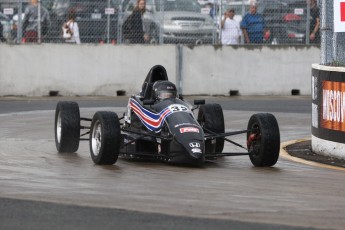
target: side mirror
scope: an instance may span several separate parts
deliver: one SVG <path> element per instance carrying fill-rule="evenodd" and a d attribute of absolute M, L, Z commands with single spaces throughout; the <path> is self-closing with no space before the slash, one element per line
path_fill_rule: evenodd
<path fill-rule="evenodd" d="M 194 100 L 194 105 L 204 105 L 205 104 L 205 100 L 203 99 L 201 100 Z"/>
<path fill-rule="evenodd" d="M 147 100 L 143 100 L 143 104 L 146 105 L 153 105 L 155 101 L 156 100 L 152 100 L 151 99 Z"/>

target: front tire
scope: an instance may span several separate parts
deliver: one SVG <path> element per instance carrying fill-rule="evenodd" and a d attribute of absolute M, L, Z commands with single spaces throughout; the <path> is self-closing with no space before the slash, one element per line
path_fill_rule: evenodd
<path fill-rule="evenodd" d="M 207 134 L 209 130 L 213 133 L 223 133 L 225 132 L 224 119 L 222 107 L 218 104 L 207 104 L 200 106 L 200 108 L 198 114 L 198 120 L 200 124 Z M 220 153 L 223 151 L 224 145 L 224 139 L 222 138 L 216 138 L 216 142 L 215 151 L 216 153 Z"/>
<path fill-rule="evenodd" d="M 251 130 L 247 134 L 247 145 L 250 159 L 253 165 L 259 167 L 269 167 L 275 165 L 277 161 L 279 156 L 280 146 L 280 136 L 279 127 L 276 118 L 272 114 L 266 113 L 253 114 L 248 123 L 248 130 Z"/>
<path fill-rule="evenodd" d="M 55 125 L 54 129 L 55 133 L 55 142 L 58 152 L 63 152 L 72 153 L 77 151 L 79 147 L 80 135 L 80 112 L 78 104 L 75 102 L 63 101 L 59 101 L 56 107 L 55 118 Z"/>
<path fill-rule="evenodd" d="M 89 142 L 90 148 L 91 157 L 94 163 L 98 165 L 112 165 L 117 161 L 120 149 L 121 135 L 119 119 L 116 113 L 103 111 L 95 113 L 92 121 L 91 126 Z"/>

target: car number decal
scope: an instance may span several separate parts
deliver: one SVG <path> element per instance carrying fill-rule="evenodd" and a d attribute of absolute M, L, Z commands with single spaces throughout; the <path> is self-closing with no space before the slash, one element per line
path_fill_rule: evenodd
<path fill-rule="evenodd" d="M 167 107 L 171 110 L 171 112 L 175 113 L 173 112 L 190 112 L 190 111 L 186 106 L 178 104 L 174 104 Z"/>

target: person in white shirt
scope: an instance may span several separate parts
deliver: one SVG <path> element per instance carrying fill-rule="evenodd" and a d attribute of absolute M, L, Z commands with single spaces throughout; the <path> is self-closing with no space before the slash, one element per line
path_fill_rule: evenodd
<path fill-rule="evenodd" d="M 224 17 L 221 21 L 221 41 L 222 45 L 227 45 L 238 44 L 240 43 L 241 31 L 239 23 L 233 19 L 235 14 L 235 13 L 234 9 L 229 9 L 224 13 Z"/>
<path fill-rule="evenodd" d="M 72 36 L 64 41 L 67 43 L 74 43 L 78 44 L 82 43 L 80 41 L 79 29 L 78 24 L 75 20 L 76 16 L 74 12 L 70 12 L 68 18 L 68 22 L 64 24 L 64 27 L 69 29 L 71 35 Z"/>

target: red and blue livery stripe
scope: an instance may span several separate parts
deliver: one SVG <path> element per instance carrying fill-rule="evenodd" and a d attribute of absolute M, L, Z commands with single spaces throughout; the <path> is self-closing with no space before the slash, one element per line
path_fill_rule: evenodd
<path fill-rule="evenodd" d="M 135 100 L 131 98 L 130 97 L 129 104 L 130 108 L 131 108 L 148 130 L 153 131 L 159 132 L 161 129 L 167 117 L 173 113 L 170 109 L 169 107 L 168 107 L 164 109 L 159 113 L 154 113 L 148 110 L 143 107 Z"/>

